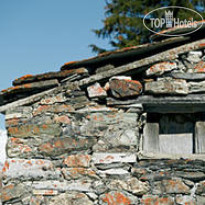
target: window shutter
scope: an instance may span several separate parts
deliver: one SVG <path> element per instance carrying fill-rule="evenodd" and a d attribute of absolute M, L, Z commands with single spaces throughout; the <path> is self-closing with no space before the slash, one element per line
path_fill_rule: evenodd
<path fill-rule="evenodd" d="M 159 135 L 159 141 L 160 153 L 173 154 L 193 154 L 193 134 L 191 133 L 186 133 L 184 134 L 172 134 L 174 135 L 169 134 Z"/>
<path fill-rule="evenodd" d="M 196 121 L 195 128 L 195 153 L 198 154 L 205 154 L 205 122 L 203 121 L 198 121 L 197 123 Z"/>
<path fill-rule="evenodd" d="M 143 142 L 143 150 L 147 152 L 159 153 L 159 123 L 146 123 L 146 124 L 144 128 L 143 135 L 144 139 Z"/>

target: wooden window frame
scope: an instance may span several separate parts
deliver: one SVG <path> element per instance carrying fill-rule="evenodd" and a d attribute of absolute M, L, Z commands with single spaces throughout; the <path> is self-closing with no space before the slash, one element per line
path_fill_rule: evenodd
<path fill-rule="evenodd" d="M 189 154 L 176 154 L 178 153 L 169 154 L 157 152 L 156 150 L 159 150 L 159 121 L 154 120 L 153 122 L 146 122 L 143 129 L 143 134 L 141 137 L 140 143 L 139 158 L 144 159 L 165 159 L 163 158 L 170 159 L 178 159 L 182 158 L 187 159 L 200 159 L 205 160 L 205 118 L 201 119 L 198 117 L 195 122 L 194 126 L 194 130 L 193 137 L 194 137 L 193 144 L 195 151 L 195 153 Z M 202 115 L 200 113 L 196 114 L 195 113 L 190 113 L 198 116 Z M 147 113 L 148 116 L 151 113 Z M 203 113 L 204 115 L 205 117 L 205 113 Z M 159 113 L 154 113 L 157 114 Z M 183 113 L 178 113 L 181 114 Z"/>

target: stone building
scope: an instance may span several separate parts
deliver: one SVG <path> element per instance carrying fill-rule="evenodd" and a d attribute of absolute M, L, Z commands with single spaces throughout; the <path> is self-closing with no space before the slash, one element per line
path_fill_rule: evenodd
<path fill-rule="evenodd" d="M 7 152 L 7 159 L 4 165 L 2 176 L 3 185 L 2 192 L 2 203 L 6 205 L 92 205 L 96 204 L 105 205 L 175 205 L 205 205 L 205 55 L 205 40 L 204 35 L 205 25 L 199 31 L 186 36 L 167 38 L 158 35 L 152 36 L 153 44 L 147 44 L 104 53 L 96 57 L 80 61 L 70 62 L 63 65 L 60 71 L 36 75 L 27 75 L 13 81 L 13 87 L 1 91 L 0 95 L 1 101 L 0 112 L 5 114 L 6 128 L 8 133 Z M 184 28 L 167 30 L 166 33 L 178 33 L 183 32 Z"/>

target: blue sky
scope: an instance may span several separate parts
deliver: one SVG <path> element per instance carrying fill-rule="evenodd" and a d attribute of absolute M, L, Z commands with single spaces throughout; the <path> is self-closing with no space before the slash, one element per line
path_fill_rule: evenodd
<path fill-rule="evenodd" d="M 16 1 L 6 0 L 0 0 L 0 90 L 11 86 L 12 80 L 26 74 L 37 74 L 52 71 L 58 71 L 61 65 L 68 61 L 83 59 L 94 55 L 88 45 L 93 43 L 101 46 L 102 47 L 108 47 L 107 41 L 98 39 L 90 30 L 103 27 L 102 20 L 104 17 L 104 0 L 91 0 L 87 1 L 83 0 L 77 0 L 73 1 L 69 0 L 20 0 Z M 2 115 L 0 118 L 0 129 L 4 129 L 4 121 Z"/>

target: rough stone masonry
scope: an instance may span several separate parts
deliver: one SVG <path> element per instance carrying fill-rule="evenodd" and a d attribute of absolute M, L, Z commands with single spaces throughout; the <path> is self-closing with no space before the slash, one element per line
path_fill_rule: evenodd
<path fill-rule="evenodd" d="M 2 171 L 2 186 L 1 200 L 4 205 L 156 205 L 205 205 L 205 53 L 204 26 L 199 32 L 186 37 L 166 39 L 148 44 L 119 50 L 82 61 L 67 63 L 59 71 L 34 76 L 26 75 L 13 81 L 13 87 L 1 91 L 0 95 L 1 101 L 0 112 L 5 113 L 6 127 L 8 133 L 7 152 L 7 158 Z"/>

